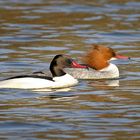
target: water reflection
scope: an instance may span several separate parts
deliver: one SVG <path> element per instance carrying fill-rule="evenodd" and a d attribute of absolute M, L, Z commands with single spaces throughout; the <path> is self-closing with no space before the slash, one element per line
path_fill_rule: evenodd
<path fill-rule="evenodd" d="M 119 80 L 97 80 L 99 81 L 95 80 L 97 81 L 92 81 L 88 83 L 89 85 L 100 89 L 103 88 L 108 88 L 109 89 L 111 87 L 115 87 L 119 86 Z"/>

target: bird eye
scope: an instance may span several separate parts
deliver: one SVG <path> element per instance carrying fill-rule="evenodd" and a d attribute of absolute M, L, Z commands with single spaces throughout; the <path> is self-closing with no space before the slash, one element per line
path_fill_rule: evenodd
<path fill-rule="evenodd" d="M 67 59 L 64 61 L 68 64 L 71 64 L 72 62 L 72 60 L 71 59 Z"/>
<path fill-rule="evenodd" d="M 109 50 L 112 54 L 113 58 L 114 56 L 115 58 L 116 54 L 112 48 L 109 48 Z"/>

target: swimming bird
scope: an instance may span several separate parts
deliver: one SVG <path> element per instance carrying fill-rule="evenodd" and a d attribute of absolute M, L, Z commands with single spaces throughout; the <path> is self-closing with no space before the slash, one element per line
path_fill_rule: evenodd
<path fill-rule="evenodd" d="M 81 79 L 107 79 L 118 78 L 119 76 L 119 71 L 118 67 L 114 64 L 110 63 L 111 60 L 120 59 L 129 59 L 129 57 L 121 55 L 116 53 L 112 48 L 101 45 L 95 45 L 97 44 L 93 45 L 91 50 L 87 52 L 87 53 L 82 59 L 83 63 L 88 66 L 88 69 L 84 69 L 78 68 L 79 69 L 70 68 L 66 68 L 65 71 L 69 74 L 73 76 L 74 78 Z"/>
<path fill-rule="evenodd" d="M 63 55 L 59 54 L 61 55 L 56 55 L 53 59 L 50 65 L 50 70 L 52 74 L 52 77 L 49 77 L 45 75 L 32 74 L 30 75 L 21 75 L 8 78 L 4 80 L 0 81 L 0 88 L 10 88 L 27 89 L 34 89 L 47 88 L 51 89 L 52 88 L 61 88 L 73 86 L 77 84 L 78 82 L 79 81 L 72 76 L 66 73 L 63 69 L 67 67 L 78 68 L 86 68 L 86 66 L 83 66 L 79 64 L 68 56 L 67 55 Z"/>

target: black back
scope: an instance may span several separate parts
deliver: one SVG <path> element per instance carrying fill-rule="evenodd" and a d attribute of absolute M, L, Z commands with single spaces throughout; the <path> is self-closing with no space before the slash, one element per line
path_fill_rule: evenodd
<path fill-rule="evenodd" d="M 33 75 L 18 75 L 20 76 L 15 76 L 5 79 L 6 80 L 18 78 L 37 78 L 49 80 L 54 81 L 52 78 L 52 77 L 45 76 Z"/>

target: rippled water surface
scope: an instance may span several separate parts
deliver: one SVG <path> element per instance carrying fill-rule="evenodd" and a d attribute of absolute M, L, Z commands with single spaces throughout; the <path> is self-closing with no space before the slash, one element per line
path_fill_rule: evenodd
<path fill-rule="evenodd" d="M 79 139 L 110 140 L 136 140 L 140 139 L 140 59 L 140 1 L 138 0 L 79 0 L 22 0 L 1 0 L 0 3 L 0 73 L 0 79 L 23 73 L 28 73 L 44 69 L 48 69 L 51 59 L 57 54 L 65 53 L 78 60 L 90 47 L 91 43 L 103 44 L 111 47 L 120 53 L 131 57 L 131 61 L 115 61 L 114 63 L 119 67 L 122 78 L 118 80 L 98 80 L 80 81 L 79 85 L 72 88 L 49 92 L 43 91 L 0 89 L 0 139 L 18 139 L 22 140 L 47 139 L 68 139 L 75 140 Z M 117 83 L 119 83 L 119 86 L 110 86 Z"/>

